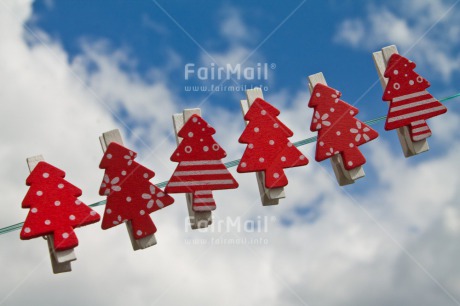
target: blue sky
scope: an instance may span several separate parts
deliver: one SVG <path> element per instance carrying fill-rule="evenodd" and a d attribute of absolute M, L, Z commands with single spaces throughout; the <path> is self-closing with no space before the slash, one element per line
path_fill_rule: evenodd
<path fill-rule="evenodd" d="M 111 49 L 125 49 L 135 65 L 125 68 L 148 78 L 150 69 L 165 68 L 170 60 L 170 52 L 178 55 L 184 63 L 197 63 L 203 52 L 200 46 L 210 53 L 222 53 L 229 49 L 234 42 L 223 35 L 219 24 L 231 14 L 236 14 L 247 30 L 250 37 L 241 38 L 237 43 L 252 48 L 261 45 L 257 51 L 267 63 L 276 63 L 276 68 L 273 74 L 275 81 L 273 89 L 281 88 L 291 91 L 306 89 L 305 76 L 323 70 L 329 82 L 342 90 L 347 101 L 353 102 L 360 98 L 377 79 L 371 56 L 371 52 L 339 43 L 334 38 L 343 21 L 365 15 L 372 4 L 357 4 L 351 1 L 319 1 L 269 2 L 262 6 L 256 1 L 208 2 L 204 1 L 190 2 L 117 1 L 109 4 L 103 1 L 89 4 L 69 1 L 55 2 L 50 6 L 38 0 L 34 5 L 35 19 L 30 22 L 31 26 L 38 27 L 60 42 L 69 55 L 69 60 L 82 52 L 81 41 L 105 40 Z M 380 101 L 381 89 L 376 85 L 370 92 L 364 95 L 359 105 L 370 118 L 382 114 L 386 108 Z M 184 83 L 184 66 L 180 65 L 168 72 L 168 86 L 181 88 Z M 221 104 L 231 109 L 237 109 L 238 105 L 226 94 L 217 93 L 211 99 L 213 103 Z M 430 80 L 439 92 L 446 87 L 447 83 L 433 76 Z M 197 93 L 192 99 L 203 98 L 207 95 Z M 188 95 L 182 91 L 181 96 L 187 104 Z M 458 73 L 447 85 L 454 83 L 458 78 Z M 212 58 L 205 58 L 210 63 Z M 292 13 L 291 17 L 281 24 Z M 271 34 L 270 38 L 263 42 Z"/>
<path fill-rule="evenodd" d="M 98 190 L 103 173 L 98 167 L 102 153 L 97 139 L 101 133 L 119 127 L 127 145 L 139 152 L 138 160 L 156 172 L 155 183 L 169 179 L 176 165 L 168 160 L 175 147 L 171 115 L 189 107 L 201 107 L 206 120 L 216 128 L 216 139 L 228 153 L 227 161 L 240 158 L 245 146 L 236 142 L 244 127 L 239 104 L 245 92 L 186 92 L 185 86 L 220 84 L 215 80 L 184 79 L 184 70 L 187 63 L 206 68 L 215 60 L 221 65 L 243 63 L 248 67 L 261 63 L 275 64 L 266 81 L 240 81 L 245 85 L 267 85 L 266 99 L 281 110 L 280 118 L 295 132 L 294 141 L 316 135 L 308 130 L 313 112 L 307 107 L 309 97 L 306 76 L 323 71 L 329 84 L 342 92 L 344 100 L 360 108 L 359 119 L 369 120 L 386 114 L 387 109 L 372 59 L 372 52 L 392 43 L 418 64 L 417 71 L 431 82 L 430 92 L 439 99 L 460 91 L 460 8 L 457 1 L 264 1 L 106 1 L 0 0 L 0 82 L 5 85 L 0 92 L 0 136 L 2 140 L 0 174 L 0 192 L 3 196 L 0 218 L 0 227 L 23 221 L 27 213 L 19 204 L 27 190 L 24 182 L 27 172 L 25 157 L 42 153 L 46 160 L 66 171 L 68 180 L 82 189 L 85 204 L 100 201 Z M 366 177 L 347 187 L 337 186 L 329 162 L 315 163 L 313 143 L 300 149 L 310 158 L 309 166 L 288 170 L 287 198 L 275 207 L 261 207 L 254 175 L 231 172 L 241 185 L 237 190 L 216 192 L 215 224 L 229 220 L 264 220 L 269 230 L 258 234 L 234 228 L 224 231 L 215 228 L 200 232 L 188 230 L 185 197 L 175 194 L 175 204 L 152 215 L 158 230 L 156 247 L 133 253 L 124 227 L 103 231 L 96 225 L 76 230 L 80 241 L 72 273 L 58 276 L 52 275 L 46 247 L 42 239 L 21 242 L 15 232 L 0 237 L 0 267 L 5 276 L 0 281 L 0 305 L 25 305 L 40 301 L 44 304 L 137 305 L 361 305 L 460 305 L 460 271 L 457 264 L 460 229 L 459 189 L 460 109 L 456 100 L 452 100 L 447 114 L 429 121 L 434 134 L 429 140 L 431 151 L 408 159 L 403 156 L 394 131 L 384 132 L 382 122 L 374 126 L 381 137 L 361 147 L 367 159 Z M 264 238 L 269 242 L 263 246 L 212 244 L 217 238 Z M 191 245 L 202 238 L 208 245 Z M 223 85 L 236 85 L 231 79 Z M 112 290 L 99 290 L 101 285 Z"/>

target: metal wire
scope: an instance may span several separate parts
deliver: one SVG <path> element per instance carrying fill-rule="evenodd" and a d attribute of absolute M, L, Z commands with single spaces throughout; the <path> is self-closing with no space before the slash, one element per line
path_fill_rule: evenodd
<path fill-rule="evenodd" d="M 21 222 L 16 224 L 5 227 L 0 229 L 0 236 L 7 233 L 18 230 L 23 227 L 23 222 Z M 314 142 L 318 139 L 316 136 L 295 142 L 294 145 L 297 147 L 303 146 Z M 383 116 L 366 121 L 364 122 L 368 125 L 373 125 L 386 119 L 387 116 Z M 231 168 L 237 166 L 241 159 L 237 159 L 224 164 L 227 168 Z M 460 93 L 438 100 L 441 102 L 445 102 L 451 100 L 455 98 L 460 97 Z M 94 207 L 101 206 L 106 204 L 106 200 L 103 200 L 89 205 L 90 207 Z M 168 181 L 164 181 L 155 185 L 159 188 L 163 188 L 167 185 Z"/>

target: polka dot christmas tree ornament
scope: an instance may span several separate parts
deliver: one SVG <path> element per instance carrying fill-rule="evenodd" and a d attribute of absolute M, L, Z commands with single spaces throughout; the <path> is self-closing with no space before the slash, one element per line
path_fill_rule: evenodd
<path fill-rule="evenodd" d="M 78 246 L 78 239 L 73 229 L 100 221 L 100 216 L 93 210 L 78 199 L 82 194 L 81 190 L 65 180 L 65 172 L 43 161 L 38 163 L 26 180 L 26 184 L 30 187 L 22 203 L 22 207 L 30 209 L 20 234 L 21 239 L 29 239 L 49 235 L 53 235 L 54 239 L 54 247 L 56 251 L 70 250 Z"/>
<path fill-rule="evenodd" d="M 192 210 L 199 212 L 216 210 L 216 205 L 212 193 L 213 190 L 230 189 L 238 188 L 238 184 L 222 162 L 221 159 L 226 157 L 226 153 L 214 139 L 215 130 L 201 117 L 196 114 L 190 117 L 177 135 L 183 139 L 171 156 L 171 161 L 179 163 L 167 185 L 165 191 L 169 193 L 191 193 L 193 198 Z"/>
<path fill-rule="evenodd" d="M 289 183 L 283 169 L 294 167 L 303 166 L 308 164 L 308 159 L 290 142 L 288 138 L 293 136 L 293 132 L 276 117 L 280 114 L 280 111 L 261 98 L 257 98 L 253 103 L 244 117 L 245 120 L 249 122 L 239 139 L 240 143 L 248 144 L 236 170 L 241 173 L 265 171 L 265 186 L 268 188 L 277 188 L 286 186 Z"/>
<path fill-rule="evenodd" d="M 378 133 L 363 122 L 355 118 L 359 110 L 340 99 L 341 95 L 339 91 L 318 82 L 314 88 L 308 106 L 314 109 L 313 117 L 310 128 L 312 132 L 318 131 L 315 160 L 319 162 L 332 157 L 337 154 L 341 154 L 344 164 L 345 170 L 350 170 L 363 165 L 366 161 L 358 146 L 370 141 L 378 137 Z"/>
<path fill-rule="evenodd" d="M 430 87 L 430 83 L 414 71 L 416 64 L 395 52 L 389 59 L 384 75 L 388 80 L 382 99 L 390 102 L 389 109 L 385 125 L 385 130 L 391 130 L 403 127 L 408 126 L 412 141 L 419 141 L 430 137 L 432 133 L 428 125 L 425 120 L 442 114 L 447 112 L 447 108 L 431 95 L 426 89 Z"/>
<path fill-rule="evenodd" d="M 150 183 L 150 179 L 154 177 L 155 173 L 149 169 L 141 165 L 135 161 L 137 154 L 131 150 L 115 142 L 111 142 L 107 148 L 100 164 L 100 169 L 106 169 L 100 189 L 99 194 L 107 196 L 107 200 L 101 228 L 105 230 L 121 224 L 127 221 L 131 221 L 133 235 L 136 240 L 146 237 L 155 233 L 157 229 L 149 214 L 170 205 L 174 202 L 173 198 L 163 192 L 161 189 Z"/>

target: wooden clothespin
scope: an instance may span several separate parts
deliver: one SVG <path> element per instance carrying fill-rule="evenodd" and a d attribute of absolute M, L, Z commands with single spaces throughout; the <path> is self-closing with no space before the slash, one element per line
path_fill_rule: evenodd
<path fill-rule="evenodd" d="M 154 176 L 154 172 L 139 164 L 135 161 L 136 153 L 124 147 L 122 138 L 119 130 L 113 130 L 103 134 L 100 138 L 101 147 L 105 153 L 101 163 L 100 167 L 106 170 L 103 182 L 101 186 L 100 194 L 108 196 L 102 224 L 102 229 L 107 229 L 125 222 L 131 241 L 134 250 L 145 249 L 157 243 L 155 236 L 156 228 L 149 214 L 171 204 L 175 201 L 160 189 L 148 181 Z"/>
<path fill-rule="evenodd" d="M 283 187 L 279 188 L 267 188 L 265 185 L 265 175 L 263 171 L 261 171 L 256 173 L 256 178 L 257 182 L 262 203 L 263 206 L 278 205 L 280 200 L 286 197 L 285 191 Z M 263 99 L 263 93 L 261 88 L 254 88 L 246 91 L 246 95 L 247 99 L 240 101 L 243 117 L 244 117 L 253 103 L 257 98 Z M 249 123 L 245 120 L 246 125 Z"/>
<path fill-rule="evenodd" d="M 188 210 L 191 227 L 193 229 L 205 228 L 212 224 L 212 211 L 206 211 L 200 212 L 194 211 L 192 207 L 193 203 L 193 198 L 191 193 L 185 193 Z M 172 116 L 177 145 L 178 145 L 182 142 L 182 138 L 177 135 L 187 121 L 195 114 L 201 116 L 201 109 L 196 108 L 194 109 L 184 109 L 183 113 L 177 113 Z"/>
<path fill-rule="evenodd" d="M 431 132 L 425 121 L 427 119 L 446 112 L 446 108 L 429 94 L 426 90 L 429 86 L 428 82 L 420 76 L 414 73 L 415 64 L 412 62 L 402 57 L 398 57 L 393 64 L 389 65 L 390 60 L 394 54 L 399 54 L 395 44 L 384 48 L 380 51 L 373 53 L 373 58 L 384 93 L 384 100 L 389 102 L 390 107 L 389 116 L 394 115 L 388 118 L 385 124 L 385 130 L 397 129 L 397 134 L 405 157 L 413 156 L 429 150 L 428 142 L 426 138 L 430 136 Z M 399 81 L 394 81 L 390 84 L 392 88 L 386 88 L 390 80 L 385 76 L 390 76 L 401 80 Z M 390 75 L 385 75 L 387 68 L 393 65 L 395 67 L 391 67 Z"/>
<path fill-rule="evenodd" d="M 316 160 L 319 161 L 329 158 L 337 180 L 340 186 L 351 184 L 358 180 L 366 175 L 362 166 L 366 160 L 357 147 L 362 144 L 378 137 L 377 132 L 355 117 L 359 110 L 340 99 L 341 93 L 333 88 L 328 87 L 325 79 L 323 73 L 317 73 L 308 77 L 311 96 L 309 104 L 309 107 L 314 108 L 314 113 L 311 128 L 312 131 L 318 131 L 318 135 L 316 153 Z"/>
<path fill-rule="evenodd" d="M 74 249 L 78 244 L 78 240 L 72 228 L 74 228 L 98 222 L 101 219 L 97 213 L 78 199 L 81 194 L 81 190 L 64 180 L 65 174 L 63 171 L 45 162 L 43 156 L 39 155 L 27 159 L 28 166 L 31 173 L 27 180 L 27 185 L 31 187 L 23 201 L 23 208 L 31 208 L 21 232 L 20 239 L 29 239 L 45 235 L 48 245 L 53 271 L 56 274 L 71 271 L 71 262 L 76 260 Z"/>
<path fill-rule="evenodd" d="M 216 142 L 212 135 L 216 133 L 213 127 L 204 120 L 200 115 L 200 109 L 184 110 L 182 117 L 177 114 L 173 116 L 178 146 L 171 156 L 171 161 L 177 162 L 178 164 L 167 185 L 164 190 L 169 193 L 186 193 L 192 229 L 206 227 L 211 223 L 211 211 L 217 208 L 213 195 L 213 190 L 232 189 L 237 188 L 238 184 L 221 160 L 226 157 L 226 153 L 222 147 Z"/>

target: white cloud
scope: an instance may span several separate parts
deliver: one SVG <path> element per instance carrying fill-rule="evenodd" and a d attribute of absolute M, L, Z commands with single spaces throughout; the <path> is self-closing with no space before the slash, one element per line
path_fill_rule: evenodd
<path fill-rule="evenodd" d="M 220 25 L 220 33 L 232 43 L 245 42 L 249 42 L 257 37 L 253 28 L 249 28 L 243 21 L 241 11 L 233 7 L 225 6 L 221 11 L 219 15 L 222 19 Z"/>
<path fill-rule="evenodd" d="M 367 4 L 368 15 L 363 18 L 352 18 L 346 19 L 339 25 L 335 38 L 336 42 L 371 51 L 376 51 L 387 44 L 396 44 L 403 53 L 407 52 L 416 62 L 427 66 L 447 81 L 453 73 L 458 73 L 460 69 L 460 58 L 457 51 L 460 46 L 458 35 L 460 28 L 457 21 L 460 16 L 460 10 L 455 6 L 451 9 L 452 3 L 447 1 L 426 1 L 413 0 L 404 2 L 392 1 L 377 5 Z"/>
<path fill-rule="evenodd" d="M 268 221 L 268 233 L 237 233 L 235 229 L 227 233 L 184 231 L 186 212 L 184 195 L 177 195 L 175 204 L 152 215 L 158 229 L 158 245 L 144 251 L 132 252 L 125 228 L 121 227 L 102 232 L 97 225 L 76 230 L 80 240 L 73 272 L 62 275 L 52 275 L 45 243 L 42 239 L 19 241 L 17 233 L 1 236 L 0 263 L 2 274 L 0 281 L 0 300 L 6 305 L 61 304 L 122 305 L 213 305 L 225 303 L 251 305 L 444 305 L 453 304 L 445 294 L 395 242 L 399 243 L 445 288 L 454 296 L 459 296 L 460 271 L 456 267 L 458 250 L 451 246 L 458 243 L 460 221 L 456 201 L 459 196 L 458 134 L 448 128 L 451 144 L 439 143 L 444 152 L 436 160 L 428 153 L 408 161 L 389 146 L 390 132 L 364 147 L 368 160 L 366 171 L 375 173 L 376 181 L 370 183 L 366 177 L 356 184 L 369 187 L 364 193 L 349 187 L 339 188 L 332 177 L 329 162 L 317 163 L 312 158 L 314 146 L 302 147 L 311 159 L 307 167 L 287 170 L 290 183 L 286 189 L 287 197 L 278 207 L 261 207 L 254 175 L 234 173 L 241 187 L 237 190 L 215 192 L 219 218 L 270 216 L 291 221 L 291 226 L 283 226 L 277 221 Z M 102 173 L 98 166 L 101 155 L 97 137 L 106 130 L 123 126 L 114 119 L 108 108 L 125 113 L 122 117 L 147 144 L 132 135 L 124 137 L 130 146 L 136 145 L 140 160 L 156 172 L 155 182 L 167 179 L 175 165 L 167 160 L 174 147 L 170 115 L 181 108 L 180 100 L 163 81 L 147 82 L 133 72 L 129 73 L 119 68 L 127 59 L 123 52 L 108 50 L 99 44 L 87 44 L 83 52 L 70 65 L 66 54 L 59 45 L 42 34 L 48 45 L 26 43 L 21 23 L 31 17 L 31 2 L 5 1 L 8 10 L 0 9 L 0 34 L 3 39 L 0 49 L 0 81 L 5 85 L 0 92 L 0 127 L 2 137 L 0 173 L 0 192 L 3 196 L 0 223 L 5 226 L 24 219 L 26 212 L 19 207 L 26 188 L 23 183 L 27 173 L 24 158 L 32 154 L 44 153 L 47 160 L 67 171 L 69 180 L 84 190 L 83 200 L 89 204 L 101 198 L 96 197 Z M 311 136 L 306 132 L 312 112 L 306 106 L 308 97 L 304 90 L 293 94 L 281 90 L 267 95 L 269 100 L 283 111 L 280 117 L 296 133 L 295 140 Z M 232 158 L 239 156 L 244 146 L 238 144 L 237 139 L 243 128 L 242 114 L 208 106 L 205 113 L 217 130 L 216 136 Z M 225 238 L 240 237 L 248 239 L 262 237 L 268 239 L 269 245 L 251 247 L 223 245 L 219 246 L 187 245 L 184 239 L 218 239 L 223 233 Z M 311 208 L 317 216 L 312 223 L 296 211 L 300 208 Z M 358 200 L 353 202 L 345 193 L 344 189 Z M 434 135 L 439 132 L 433 124 Z"/>

